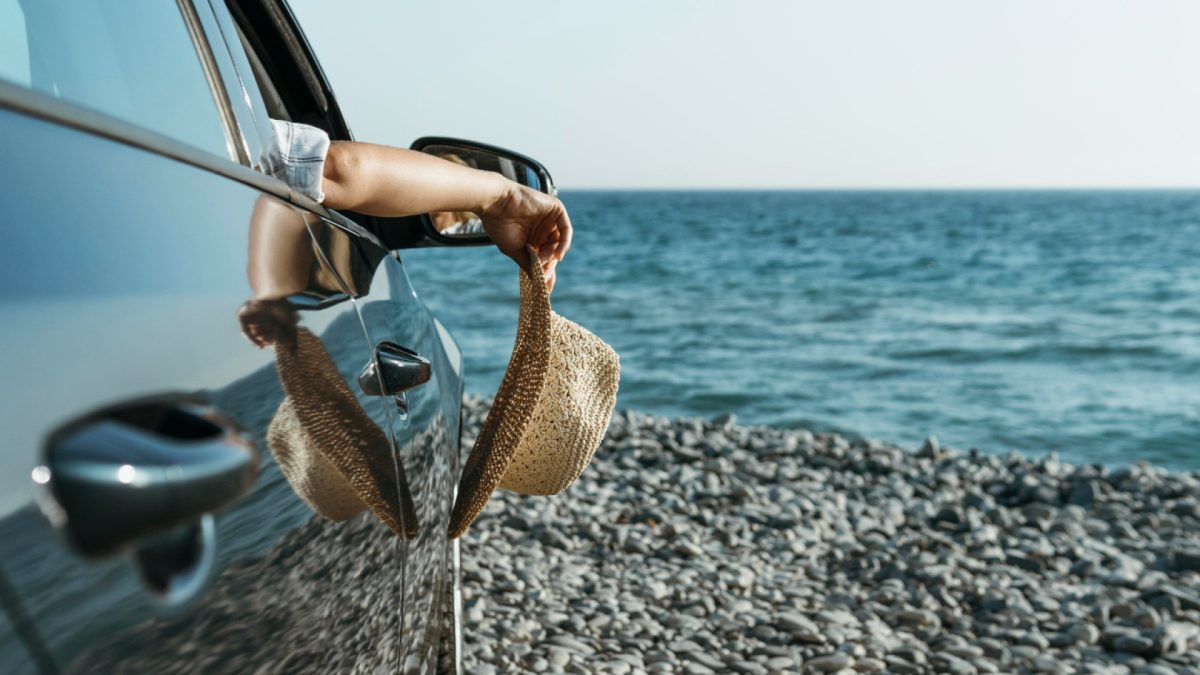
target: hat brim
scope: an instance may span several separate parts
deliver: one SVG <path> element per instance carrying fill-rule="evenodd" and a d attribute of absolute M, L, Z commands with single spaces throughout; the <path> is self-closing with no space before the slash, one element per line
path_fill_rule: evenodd
<path fill-rule="evenodd" d="M 517 334 L 512 355 L 496 396 L 463 469 L 448 529 L 449 536 L 453 539 L 460 537 L 484 508 L 503 477 L 531 420 L 544 386 L 550 357 L 552 324 L 550 303 L 541 267 L 535 252 L 528 248 L 530 259 L 529 269 L 519 274 L 521 299 Z"/>
<path fill-rule="evenodd" d="M 276 343 L 276 362 L 283 389 L 291 399 L 295 414 L 315 449 L 322 453 L 351 486 L 359 498 L 385 524 L 395 533 L 406 538 L 414 538 L 418 531 L 415 507 L 403 468 L 398 457 L 393 456 L 388 436 L 365 411 L 349 388 L 320 339 L 305 328 L 298 328 L 294 342 L 288 344 Z"/>

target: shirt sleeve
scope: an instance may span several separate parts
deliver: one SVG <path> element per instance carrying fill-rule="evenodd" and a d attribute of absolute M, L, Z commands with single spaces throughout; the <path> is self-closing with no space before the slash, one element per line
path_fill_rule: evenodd
<path fill-rule="evenodd" d="M 330 142 L 328 134 L 321 129 L 308 125 L 271 119 L 274 136 L 267 144 L 260 159 L 261 171 L 282 180 L 293 189 L 319 202 L 323 202 L 325 196 L 322 190 L 323 169 Z"/>

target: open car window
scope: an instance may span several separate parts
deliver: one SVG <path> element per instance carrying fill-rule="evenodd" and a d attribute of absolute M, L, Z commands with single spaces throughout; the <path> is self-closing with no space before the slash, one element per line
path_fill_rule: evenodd
<path fill-rule="evenodd" d="M 284 119 L 321 128 L 333 139 L 350 140 L 349 133 L 316 65 L 312 60 L 306 43 L 285 5 L 273 0 L 229 0 L 226 5 L 236 27 L 237 35 L 269 115 L 276 119 Z"/>

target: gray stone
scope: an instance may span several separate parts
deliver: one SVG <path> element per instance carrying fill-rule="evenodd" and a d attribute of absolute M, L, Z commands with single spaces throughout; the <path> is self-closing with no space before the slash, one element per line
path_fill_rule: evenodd
<path fill-rule="evenodd" d="M 1086 508 L 1093 506 L 1101 497 L 1101 491 L 1099 481 L 1092 479 L 1084 479 L 1075 481 L 1072 485 L 1068 498 L 1069 503 Z"/>
<path fill-rule="evenodd" d="M 546 641 L 547 643 L 561 647 L 568 651 L 584 655 L 590 655 L 595 654 L 595 649 L 576 639 L 563 635 L 551 636 Z"/>
<path fill-rule="evenodd" d="M 767 675 L 768 671 L 764 665 L 753 661 L 741 660 L 733 661 L 728 664 L 728 668 L 744 675 Z"/>
<path fill-rule="evenodd" d="M 1171 552 L 1169 557 L 1171 570 L 1180 571 L 1200 572 L 1200 549 L 1192 550 L 1180 550 Z"/>
<path fill-rule="evenodd" d="M 840 652 L 811 658 L 804 662 L 804 666 L 809 669 L 821 672 L 833 672 L 852 667 L 854 664 L 854 659 L 847 654 Z"/>
<path fill-rule="evenodd" d="M 1150 638 L 1140 635 L 1123 635 L 1116 637 L 1113 641 L 1113 648 L 1117 651 L 1130 652 L 1128 653 L 1142 655 L 1151 653 L 1154 649 L 1154 641 Z"/>
<path fill-rule="evenodd" d="M 978 671 L 976 667 L 970 662 L 950 654 L 944 653 L 935 654 L 931 662 L 936 672 L 945 673 L 948 675 L 975 675 Z"/>

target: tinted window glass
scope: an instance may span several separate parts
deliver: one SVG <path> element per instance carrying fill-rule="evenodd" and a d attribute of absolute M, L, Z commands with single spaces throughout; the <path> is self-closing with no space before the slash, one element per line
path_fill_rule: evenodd
<path fill-rule="evenodd" d="M 122 119 L 223 156 L 230 156 L 219 111 L 177 3 L 163 0 L 0 0 L 0 78 Z"/>

